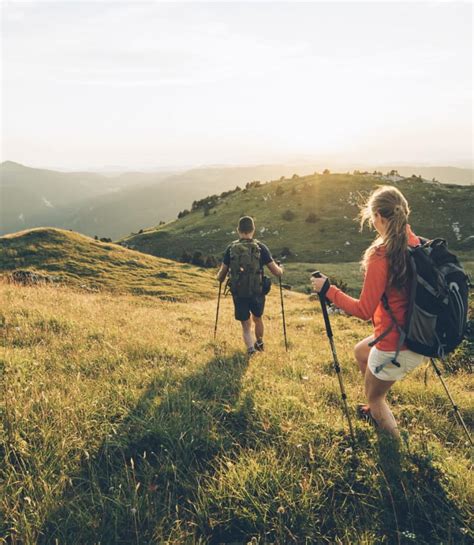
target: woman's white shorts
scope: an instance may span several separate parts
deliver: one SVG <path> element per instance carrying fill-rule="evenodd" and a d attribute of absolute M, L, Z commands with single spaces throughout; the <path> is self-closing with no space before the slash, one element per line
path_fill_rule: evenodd
<path fill-rule="evenodd" d="M 400 350 L 397 361 L 401 364 L 399 368 L 391 362 L 395 355 L 395 351 L 382 351 L 373 346 L 370 351 L 368 361 L 368 367 L 374 376 L 379 379 L 385 381 L 396 381 L 405 377 L 408 373 L 412 371 L 424 362 L 425 356 L 413 352 L 409 350 Z M 376 367 L 385 364 L 377 374 Z"/>

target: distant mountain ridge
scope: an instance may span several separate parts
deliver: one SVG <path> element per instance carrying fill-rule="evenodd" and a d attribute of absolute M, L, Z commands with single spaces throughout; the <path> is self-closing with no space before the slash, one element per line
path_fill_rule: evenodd
<path fill-rule="evenodd" d="M 74 230 L 89 235 L 117 239 L 144 228 L 174 219 L 179 211 L 190 207 L 193 201 L 201 199 L 211 194 L 223 192 L 256 180 L 263 182 L 278 179 L 282 176 L 303 175 L 323 169 L 314 164 L 288 165 L 226 166 L 201 167 L 178 173 L 164 172 L 126 172 L 122 173 L 66 172 L 32 168 L 10 161 L 0 164 L 0 234 L 15 232 L 26 228 L 50 226 Z M 448 167 L 419 167 L 399 167 L 400 174 L 425 173 L 423 176 L 430 179 L 434 177 L 444 182 L 458 181 L 464 184 L 473 171 Z"/>
<path fill-rule="evenodd" d="M 18 231 L 25 228 L 49 225 L 70 228 L 71 218 L 76 208 L 83 202 L 92 202 L 107 195 L 122 191 L 124 188 L 149 182 L 150 179 L 154 180 L 161 179 L 167 175 L 128 174 L 121 174 L 114 177 L 110 177 L 95 173 L 85 172 L 60 172 L 49 170 L 31 168 L 10 161 L 0 164 L 0 234 Z"/>

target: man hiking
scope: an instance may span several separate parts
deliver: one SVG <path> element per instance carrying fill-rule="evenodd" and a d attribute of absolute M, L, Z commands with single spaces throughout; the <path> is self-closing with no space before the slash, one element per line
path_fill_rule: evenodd
<path fill-rule="evenodd" d="M 229 284 L 233 299 L 235 311 L 235 319 L 241 322 L 244 340 L 249 357 L 253 355 L 258 351 L 264 351 L 263 335 L 264 335 L 263 315 L 265 303 L 265 295 L 269 292 L 271 284 L 270 279 L 264 276 L 265 264 L 274 276 L 281 277 L 283 273 L 282 267 L 275 263 L 267 246 L 253 238 L 255 233 L 255 226 L 253 218 L 244 215 L 239 221 L 237 229 L 239 240 L 232 242 L 226 249 L 221 266 L 217 275 L 218 281 L 222 283 L 229 272 Z M 255 326 L 255 342 L 252 332 L 250 316 Z"/>

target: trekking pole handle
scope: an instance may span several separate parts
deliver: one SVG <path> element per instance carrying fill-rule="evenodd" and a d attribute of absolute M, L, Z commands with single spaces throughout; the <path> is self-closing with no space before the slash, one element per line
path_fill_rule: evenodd
<path fill-rule="evenodd" d="M 332 339 L 333 335 L 332 330 L 328 314 L 326 297 L 322 294 L 318 293 L 319 298 L 324 321 L 328 337 Z M 316 278 L 321 278 L 322 276 L 319 271 L 316 271 L 311 274 L 311 277 Z"/>

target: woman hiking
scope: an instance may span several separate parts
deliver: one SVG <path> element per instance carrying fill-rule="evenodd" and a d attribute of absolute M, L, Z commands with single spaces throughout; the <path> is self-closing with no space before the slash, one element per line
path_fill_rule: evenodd
<path fill-rule="evenodd" d="M 356 360 L 365 380 L 365 392 L 368 404 L 360 408 L 361 415 L 373 419 L 379 428 L 398 438 L 399 434 L 396 421 L 386 401 L 386 395 L 393 384 L 422 363 L 425 357 L 407 349 L 403 342 L 400 328 L 404 326 L 408 303 L 409 269 L 407 247 L 420 245 L 420 239 L 412 232 L 408 223 L 409 207 L 406 199 L 397 188 L 389 186 L 382 186 L 375 190 L 360 211 L 361 230 L 366 222 L 376 230 L 379 235 L 365 252 L 362 261 L 362 267 L 365 272 L 364 284 L 359 299 L 354 299 L 330 284 L 327 277 L 311 278 L 313 290 L 323 295 L 337 306 L 349 314 L 365 320 L 371 319 L 374 327 L 374 334 L 359 342 L 354 350 Z"/>

